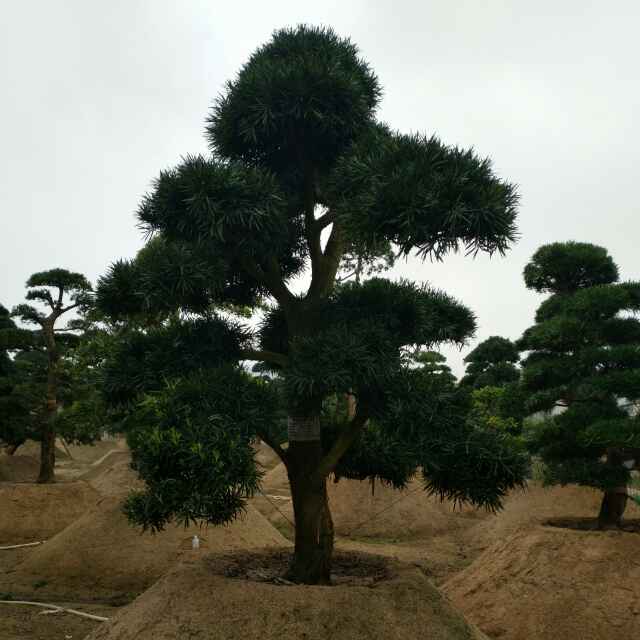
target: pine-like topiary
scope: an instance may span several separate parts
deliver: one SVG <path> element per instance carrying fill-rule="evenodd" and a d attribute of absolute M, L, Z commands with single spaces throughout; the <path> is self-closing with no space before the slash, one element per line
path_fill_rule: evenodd
<path fill-rule="evenodd" d="M 528 394 L 528 407 L 534 411 L 553 411 L 558 414 L 532 425 L 529 435 L 531 450 L 541 456 L 546 466 L 546 480 L 551 483 L 576 483 L 603 489 L 604 495 L 598 521 L 602 527 L 620 524 L 626 502 L 626 488 L 632 464 L 627 461 L 640 459 L 640 418 L 634 414 L 633 405 L 640 400 L 640 320 L 635 316 L 640 310 L 640 282 L 619 282 L 617 266 L 604 248 L 585 243 L 567 242 L 541 246 L 524 270 L 525 284 L 534 291 L 551 293 L 536 312 L 536 324 L 528 329 L 519 342 L 519 347 L 529 353 L 524 361 L 523 384 Z"/>
<path fill-rule="evenodd" d="M 221 522 L 236 516 L 259 480 L 250 461 L 250 441 L 258 437 L 274 448 L 286 465 L 292 488 L 296 533 L 290 579 L 311 583 L 328 581 L 333 540 L 325 482 L 333 471 L 360 477 L 374 475 L 398 484 L 421 466 L 427 490 L 495 509 L 506 491 L 522 481 L 526 460 L 502 434 L 474 428 L 449 388 L 432 397 L 434 380 L 412 369 L 404 355 L 407 347 L 428 347 L 443 342 L 463 343 L 475 331 L 474 315 L 460 303 L 431 287 L 380 278 L 339 284 L 339 274 L 389 263 L 390 250 L 440 258 L 462 246 L 469 252 L 504 252 L 515 238 L 516 190 L 494 175 L 490 161 L 430 137 L 398 134 L 375 120 L 381 91 L 376 77 L 352 43 L 328 29 L 304 26 L 276 32 L 271 40 L 255 52 L 217 100 L 206 124 L 211 156 L 186 156 L 177 167 L 162 172 L 140 207 L 137 218 L 153 238 L 134 260 L 117 262 L 99 284 L 98 306 L 115 320 L 136 323 L 112 355 L 105 372 L 107 397 L 127 409 L 134 463 L 149 488 L 128 502 L 130 519 L 145 526 L 160 527 L 172 517 Z M 357 398 L 356 414 L 339 424 L 322 424 L 323 403 L 347 393 Z M 249 331 L 233 311 L 239 308 L 264 312 L 259 331 Z M 249 376 L 239 364 L 243 360 L 257 361 L 276 378 Z M 308 290 L 300 296 L 291 291 L 292 280 L 309 276 Z M 385 452 L 397 452 L 387 462 L 378 458 Z"/>
<path fill-rule="evenodd" d="M 43 394 L 36 408 L 32 409 L 40 426 L 41 460 L 38 483 L 54 483 L 56 423 L 59 406 L 60 380 L 62 375 L 61 359 L 66 347 L 77 339 L 73 331 L 73 326 L 62 328 L 56 324 L 60 317 L 74 309 L 86 309 L 91 301 L 91 285 L 83 275 L 58 268 L 33 274 L 27 282 L 26 300 L 38 302 L 45 307 L 45 312 L 30 304 L 20 304 L 13 309 L 11 315 L 20 318 L 23 322 L 37 327 L 35 331 L 31 331 L 9 327 L 0 331 L 0 338 L 5 347 L 12 350 L 23 348 L 34 352 L 31 357 L 26 357 L 35 368 L 30 380 L 31 398 L 37 398 L 37 387 L 33 387 L 38 370 L 35 358 L 41 359 L 40 369 L 46 379 L 41 381 Z"/>

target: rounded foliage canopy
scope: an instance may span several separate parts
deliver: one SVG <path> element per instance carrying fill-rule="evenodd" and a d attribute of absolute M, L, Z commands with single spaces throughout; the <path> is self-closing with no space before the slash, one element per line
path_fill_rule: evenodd
<path fill-rule="evenodd" d="M 605 248 L 591 244 L 570 241 L 548 244 L 539 248 L 524 269 L 524 279 L 527 287 L 538 292 L 565 293 L 600 284 L 609 284 L 618 281 L 618 269 Z"/>

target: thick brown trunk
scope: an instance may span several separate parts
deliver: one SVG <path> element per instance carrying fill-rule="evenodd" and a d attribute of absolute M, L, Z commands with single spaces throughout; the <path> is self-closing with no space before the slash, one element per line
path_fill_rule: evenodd
<path fill-rule="evenodd" d="M 293 433 L 290 427 L 290 439 L 287 451 L 287 468 L 291 489 L 295 523 L 295 541 L 293 557 L 288 571 L 287 578 L 297 583 L 310 584 L 326 584 L 330 582 L 331 561 L 333 549 L 333 526 L 327 500 L 326 479 L 320 479 L 313 475 L 322 457 L 320 439 L 311 439 L 313 435 L 310 431 L 300 430 L 299 425 L 306 419 L 295 419 L 298 423 L 298 431 Z M 291 440 L 302 433 L 302 440 Z"/>
<path fill-rule="evenodd" d="M 48 418 L 43 427 L 41 441 L 41 454 L 40 469 L 37 481 L 39 483 L 51 483 L 55 482 L 55 476 L 54 472 L 55 466 L 55 432 L 53 428 L 53 424 Z"/>
<path fill-rule="evenodd" d="M 627 497 L 624 486 L 613 490 L 605 492 L 603 498 L 598 518 L 598 525 L 600 529 L 617 528 L 621 527 L 623 515 L 625 511 L 627 502 Z"/>
<path fill-rule="evenodd" d="M 41 458 L 39 475 L 37 481 L 39 483 L 51 483 L 55 482 L 55 442 L 56 438 L 55 429 L 55 423 L 57 411 L 57 370 L 58 358 L 56 353 L 50 349 L 49 354 L 49 360 L 47 384 L 46 415 L 42 428 L 41 445 Z"/>
<path fill-rule="evenodd" d="M 604 493 L 598 518 L 598 524 L 600 529 L 620 527 L 622 523 L 622 519 L 627 503 L 627 486 L 620 486 L 609 490 Z M 614 467 L 619 466 L 623 463 L 623 456 L 620 450 L 611 448 L 607 450 L 607 464 Z"/>

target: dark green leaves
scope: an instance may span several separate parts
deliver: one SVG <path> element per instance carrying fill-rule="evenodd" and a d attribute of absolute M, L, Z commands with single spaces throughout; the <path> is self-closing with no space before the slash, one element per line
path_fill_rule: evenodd
<path fill-rule="evenodd" d="M 274 178 L 268 172 L 234 163 L 223 163 L 197 156 L 188 156 L 178 167 L 161 173 L 152 192 L 145 197 L 138 213 L 141 224 L 150 231 L 162 231 L 168 239 L 200 243 L 211 241 L 221 245 L 235 246 L 236 250 L 254 254 L 258 247 L 266 247 L 287 235 L 282 231 L 286 221 L 284 214 L 284 202 Z"/>
<path fill-rule="evenodd" d="M 517 381 L 520 374 L 515 364 L 520 360 L 518 348 L 511 340 L 498 336 L 492 336 L 476 346 L 463 360 L 467 364 L 465 377 L 461 380 L 461 384 L 472 386 L 479 388 L 486 386 L 502 386 Z"/>
<path fill-rule="evenodd" d="M 515 187 L 498 179 L 494 174 L 489 159 L 479 159 L 474 152 L 445 146 L 436 138 L 393 134 L 382 126 L 358 142 L 336 165 L 327 188 L 327 201 L 351 236 L 362 238 L 370 248 L 383 241 L 391 241 L 407 253 L 415 249 L 424 256 L 430 255 L 438 259 L 462 244 L 468 252 L 504 252 L 516 238 L 515 222 L 518 199 Z"/>
<path fill-rule="evenodd" d="M 459 502 L 467 502 L 494 511 L 501 508 L 502 501 L 509 491 L 518 488 L 524 489 L 529 467 L 529 458 L 518 441 L 508 434 L 495 430 L 461 429 L 439 434 L 435 433 L 424 442 L 423 453 L 421 460 L 426 490 L 430 493 Z"/>
<path fill-rule="evenodd" d="M 463 343 L 475 330 L 474 316 L 467 308 L 442 292 L 405 281 L 395 282 L 374 277 L 362 284 L 350 283 L 339 287 L 327 301 L 316 310 L 315 323 L 307 334 L 297 337 L 290 345 L 290 366 L 285 374 L 290 390 L 298 394 L 308 395 L 355 389 L 371 391 L 383 387 L 401 364 L 402 348 L 410 345 L 431 346 L 443 342 Z M 266 327 L 271 344 L 276 344 L 276 326 L 273 321 Z"/>
<path fill-rule="evenodd" d="M 119 261 L 112 264 L 106 275 L 99 279 L 96 297 L 97 307 L 106 315 L 115 320 L 141 320 L 150 318 L 161 319 L 179 310 L 197 313 L 207 313 L 216 304 L 254 304 L 260 293 L 259 289 L 246 278 L 242 278 L 230 271 L 228 265 L 218 252 L 210 252 L 202 247 L 182 242 L 169 242 L 162 236 L 154 236 L 132 261 Z"/>
<path fill-rule="evenodd" d="M 571 242 L 547 244 L 538 249 L 524 270 L 524 279 L 527 287 L 539 292 L 564 293 L 587 287 L 591 287 L 600 284 L 608 284 L 618 281 L 618 269 L 605 248 L 587 243 Z"/>
<path fill-rule="evenodd" d="M 146 332 L 134 331 L 123 335 L 108 359 L 105 369 L 105 392 L 109 401 L 115 404 L 133 401 L 141 393 L 156 391 L 162 389 L 166 381 L 182 377 L 192 372 L 217 366 L 223 363 L 236 362 L 240 359 L 241 344 L 247 337 L 243 330 L 218 318 L 210 318 L 191 321 L 176 321 L 165 327 L 154 328 Z"/>
<path fill-rule="evenodd" d="M 242 513 L 246 500 L 257 490 L 260 476 L 254 462 L 254 451 L 251 444 L 257 433 L 272 431 L 278 419 L 278 402 L 269 385 L 251 378 L 239 369 L 229 367 L 209 371 L 205 374 L 194 374 L 163 388 L 161 393 L 147 396 L 128 421 L 132 426 L 128 439 L 133 454 L 133 465 L 147 485 L 146 491 L 131 494 L 125 506 L 125 512 L 134 523 L 153 530 L 161 530 L 169 520 L 174 519 L 186 525 L 196 521 L 213 524 L 225 524 Z"/>
<path fill-rule="evenodd" d="M 69 271 L 65 269 L 58 268 L 40 272 L 34 273 L 27 282 L 27 287 L 54 287 L 65 291 L 69 294 L 90 291 L 92 286 L 82 274 Z"/>
<path fill-rule="evenodd" d="M 258 49 L 218 99 L 208 121 L 207 131 L 212 148 L 222 157 L 241 160 L 251 165 L 260 165 L 278 173 L 299 171 L 307 165 L 320 169 L 333 165 L 336 158 L 369 123 L 380 96 L 380 90 L 375 75 L 358 56 L 357 48 L 347 40 L 340 38 L 330 29 L 301 26 L 297 28 L 277 31 L 270 42 Z"/>

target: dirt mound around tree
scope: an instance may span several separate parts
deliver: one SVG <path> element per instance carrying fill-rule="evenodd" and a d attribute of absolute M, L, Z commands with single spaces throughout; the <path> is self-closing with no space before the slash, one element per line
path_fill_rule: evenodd
<path fill-rule="evenodd" d="M 494 517 L 485 519 L 466 536 L 468 545 L 475 548 L 476 552 L 486 549 L 499 539 L 503 539 L 519 530 L 546 524 L 549 520 L 560 519 L 597 519 L 603 492 L 575 485 L 547 487 L 543 487 L 532 481 L 525 491 L 519 490 L 511 492 L 505 501 L 504 509 Z M 625 515 L 631 519 L 640 517 L 640 508 L 630 500 Z"/>
<path fill-rule="evenodd" d="M 130 525 L 122 511 L 122 497 L 108 497 L 99 501 L 96 507 L 37 549 L 10 574 L 6 576 L 0 588 L 14 593 L 25 594 L 31 592 L 35 583 L 41 584 L 37 595 L 83 601 L 102 599 L 127 600 L 148 588 L 182 556 L 202 553 L 207 550 L 224 551 L 279 546 L 286 544 L 285 540 L 262 515 L 249 506 L 247 512 L 242 518 L 227 526 L 202 528 L 171 525 L 158 534 L 146 533 Z M 191 539 L 196 533 L 201 539 L 201 550 L 191 551 Z"/>
<path fill-rule="evenodd" d="M 368 481 L 356 481 L 342 478 L 338 483 L 328 482 L 329 500 L 337 535 L 361 538 L 371 538 L 398 541 L 425 538 L 466 529 L 489 517 L 486 511 L 465 507 L 456 507 L 449 501 L 442 502 L 437 498 L 426 494 L 419 479 L 413 480 L 405 490 L 398 490 L 378 482 L 373 485 Z M 284 465 L 280 464 L 264 477 L 261 489 L 265 495 L 256 497 L 256 506 L 279 528 L 288 525 L 282 514 L 292 521 L 293 515 L 288 479 Z"/>
<path fill-rule="evenodd" d="M 100 495 L 85 482 L 70 482 L 57 484 L 5 483 L 0 484 L 0 544 L 14 544 L 49 539 L 75 521 L 95 505 Z"/>
<path fill-rule="evenodd" d="M 171 571 L 140 597 L 88 636 L 87 640 L 167 640 L 177 638 L 218 638 L 228 640 L 265 640 L 285 638 L 303 638 L 307 640 L 383 638 L 387 640 L 429 637 L 433 640 L 480 640 L 486 637 L 465 621 L 416 568 L 370 556 L 336 557 L 336 570 L 346 563 L 336 586 L 298 586 L 276 583 L 272 576 L 284 570 L 287 554 L 277 553 L 271 556 L 237 557 L 211 555 L 199 562 L 185 563 Z"/>
<path fill-rule="evenodd" d="M 467 568 L 444 584 L 444 591 L 458 608 L 490 637 L 505 640 L 556 640 L 560 638 L 587 640 L 609 640 L 613 638 L 632 638 L 640 636 L 640 534 L 623 532 L 585 532 L 555 527 L 536 526 L 530 529 L 518 531 L 495 543 Z"/>
<path fill-rule="evenodd" d="M 14 454 L 12 456 L 0 454 L 0 482 L 34 482 L 37 478 L 39 471 L 39 464 L 38 460 L 31 456 Z"/>

